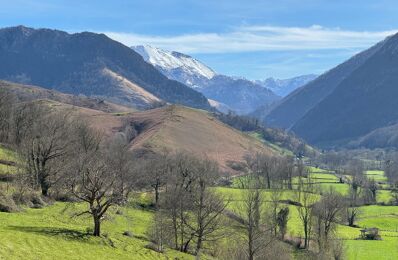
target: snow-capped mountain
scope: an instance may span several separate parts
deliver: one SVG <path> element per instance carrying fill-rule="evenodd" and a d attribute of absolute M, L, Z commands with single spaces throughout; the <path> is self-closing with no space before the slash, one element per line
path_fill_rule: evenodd
<path fill-rule="evenodd" d="M 253 81 L 240 77 L 234 77 L 218 74 L 213 70 L 198 60 L 188 55 L 176 52 L 164 50 L 147 45 L 144 46 L 140 45 L 131 48 L 141 55 L 143 59 L 154 66 L 167 77 L 180 82 L 195 89 L 203 94 L 211 101 L 210 103 L 220 110 L 230 109 L 239 114 L 247 114 L 252 112 L 261 107 L 267 106 L 279 100 L 280 96 L 284 95 L 298 87 L 303 85 L 315 77 L 311 75 L 284 80 L 269 79 L 262 81 Z"/>
<path fill-rule="evenodd" d="M 201 86 L 203 82 L 212 78 L 217 74 L 214 71 L 199 61 L 195 59 L 190 56 L 177 52 L 173 51 L 168 51 L 157 48 L 147 45 L 138 45 L 131 48 L 138 53 L 143 57 L 145 61 L 152 64 L 166 76 L 171 79 L 179 81 L 191 87 L 196 88 Z"/>
<path fill-rule="evenodd" d="M 280 79 L 268 78 L 264 80 L 259 80 L 253 81 L 258 84 L 263 85 L 262 86 L 271 90 L 276 94 L 282 97 L 286 96 L 292 92 L 296 89 L 302 86 L 303 86 L 318 77 L 316 76 L 318 75 L 311 74 L 307 74 L 309 75 L 304 75 L 287 79 Z"/>

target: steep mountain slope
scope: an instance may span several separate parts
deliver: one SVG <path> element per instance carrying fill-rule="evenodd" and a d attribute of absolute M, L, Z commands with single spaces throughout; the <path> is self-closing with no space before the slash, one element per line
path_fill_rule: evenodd
<path fill-rule="evenodd" d="M 356 55 L 347 61 L 334 68 L 320 76 L 306 85 L 296 90 L 280 101 L 278 105 L 265 117 L 265 121 L 270 125 L 289 129 L 307 113 L 327 96 L 334 91 L 337 86 L 354 71 L 361 66 L 374 54 L 381 49 L 385 42 L 385 40 L 367 50 Z"/>
<path fill-rule="evenodd" d="M 367 148 L 371 149 L 380 148 L 398 148 L 398 124 L 385 127 L 378 128 L 363 136 L 355 140 L 350 142 L 347 146 L 350 148 Z"/>
<path fill-rule="evenodd" d="M 290 128 L 297 134 L 311 143 L 326 146 L 344 145 L 379 128 L 383 128 L 398 123 L 398 97 L 398 34 L 387 38 L 373 47 L 355 56 L 287 97 L 267 116 L 268 122 Z"/>
<path fill-rule="evenodd" d="M 122 44 L 112 40 L 104 35 L 87 32 L 72 34 L 56 30 L 42 29 L 34 29 L 20 26 L 0 29 L 0 78 L 11 81 L 36 85 L 70 94 L 82 94 L 94 97 L 100 97 L 107 100 L 137 108 L 148 108 L 162 101 L 206 109 L 210 108 L 206 98 L 201 94 L 176 81 L 169 80 L 152 66 L 144 61 L 141 56 Z"/>
<path fill-rule="evenodd" d="M 378 128 L 394 124 L 398 122 L 398 87 L 398 34 L 387 39 L 379 49 L 360 66 L 343 80 L 335 89 L 335 90 L 320 102 L 293 126 L 292 130 L 306 139 L 311 142 L 322 143 L 326 143 L 342 141 L 359 137 L 368 133 Z"/>
<path fill-rule="evenodd" d="M 208 98 L 222 105 L 221 109 L 225 111 L 227 108 L 234 111 L 239 114 L 246 114 L 251 112 L 261 106 L 272 103 L 279 100 L 279 96 L 275 95 L 272 91 L 253 81 L 243 79 L 239 79 L 223 75 L 217 74 L 209 67 L 197 60 L 187 55 L 176 52 L 170 52 L 146 45 L 147 46 L 139 46 L 131 47 L 137 52 L 149 63 L 153 65 L 166 76 L 171 79 L 176 80 L 185 84 L 204 94 Z"/>
<path fill-rule="evenodd" d="M 287 79 L 280 79 L 268 78 L 264 80 L 256 80 L 255 82 L 258 84 L 262 85 L 264 87 L 269 89 L 279 96 L 284 97 L 286 96 L 298 88 L 303 86 L 315 79 L 318 75 L 310 74 L 308 75 L 304 75 L 291 78 Z"/>
<path fill-rule="evenodd" d="M 177 52 L 171 52 L 167 51 L 147 45 L 140 45 L 138 46 L 133 46 L 132 49 L 141 55 L 144 59 L 144 60 L 153 65 L 166 76 L 171 79 L 173 79 L 183 83 L 188 86 L 195 88 L 195 87 L 199 87 L 206 81 L 210 79 L 216 75 L 214 71 L 199 61 L 187 55 Z"/>

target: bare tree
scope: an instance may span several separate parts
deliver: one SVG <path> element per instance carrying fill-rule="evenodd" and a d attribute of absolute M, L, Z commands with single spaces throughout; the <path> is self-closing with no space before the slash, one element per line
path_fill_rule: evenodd
<path fill-rule="evenodd" d="M 160 198 L 159 209 L 167 219 L 169 234 L 169 244 L 179 251 L 186 252 L 190 251 L 191 244 L 194 244 L 193 253 L 199 255 L 207 242 L 215 242 L 224 235 L 220 230 L 222 226 L 222 214 L 227 204 L 218 194 L 211 190 L 211 186 L 214 185 L 218 176 L 218 167 L 216 163 L 207 159 L 201 159 L 187 153 L 178 153 L 169 159 L 170 171 L 164 193 Z"/>
<path fill-rule="evenodd" d="M 154 190 L 155 196 L 155 205 L 158 206 L 159 201 L 160 191 L 167 183 L 167 181 L 171 173 L 172 161 L 171 163 L 172 158 L 168 150 L 162 150 L 160 153 L 154 154 L 148 157 L 144 163 L 144 165 L 142 168 L 145 175 L 144 182 Z"/>
<path fill-rule="evenodd" d="M 126 189 L 130 190 L 127 173 L 129 173 L 129 163 L 127 149 L 123 140 L 115 139 L 107 143 L 107 147 L 101 145 L 102 139 L 101 134 L 91 129 L 85 124 L 79 124 L 75 129 L 74 155 L 70 165 L 70 172 L 64 176 L 67 185 L 74 196 L 81 201 L 88 204 L 88 209 L 78 215 L 87 214 L 92 216 L 94 225 L 93 236 L 100 236 L 101 232 L 101 223 L 106 213 L 110 207 L 124 203 L 127 195 Z"/>
<path fill-rule="evenodd" d="M 283 191 L 280 189 L 276 189 L 274 190 L 273 190 L 270 196 L 270 203 L 271 219 L 271 224 L 273 231 L 275 237 L 277 235 L 278 225 L 278 214 L 280 205 L 280 201 L 283 194 Z"/>
<path fill-rule="evenodd" d="M 257 175 L 251 174 L 243 181 L 247 182 L 244 186 L 245 190 L 245 196 L 236 213 L 238 215 L 242 218 L 242 222 L 241 227 L 244 240 L 246 244 L 246 255 L 249 260 L 255 259 L 266 247 L 270 245 L 273 240 L 272 237 L 272 228 L 269 228 L 265 219 L 263 192 L 260 188 Z"/>
<path fill-rule="evenodd" d="M 214 185 L 219 174 L 217 163 L 208 159 L 198 159 L 194 165 L 195 169 L 195 172 L 197 176 L 193 185 L 192 194 L 192 206 L 191 211 L 193 215 L 193 219 L 190 221 L 184 221 L 188 228 L 195 238 L 196 244 L 195 254 L 199 255 L 204 243 L 210 241 L 214 242 L 220 238 L 220 233 L 217 234 L 221 227 L 222 214 L 224 211 L 228 203 L 224 201 L 224 199 L 214 192 L 210 190 L 211 185 Z"/>
<path fill-rule="evenodd" d="M 116 175 L 120 182 L 119 186 L 120 190 L 119 192 L 123 198 L 123 203 L 127 202 L 129 195 L 134 187 L 138 185 L 135 185 L 140 182 L 138 175 L 138 169 L 135 163 L 133 154 L 129 151 L 129 143 L 125 135 L 120 133 L 107 142 L 107 147 L 105 155 L 107 162 L 115 175 Z M 94 134 L 94 139 L 96 136 Z"/>
<path fill-rule="evenodd" d="M 165 213 L 170 220 L 171 239 L 170 243 L 175 249 L 186 253 L 193 238 L 193 234 L 187 234 L 186 226 L 184 223 L 189 222 L 189 211 L 192 205 L 192 197 L 190 193 L 192 189 L 192 185 L 196 177 L 192 164 L 194 163 L 194 157 L 183 153 L 178 153 L 172 157 L 172 170 L 164 193 L 160 200 L 160 207 Z"/>
<path fill-rule="evenodd" d="M 67 163 L 67 159 L 73 141 L 71 141 L 71 121 L 70 114 L 66 112 L 53 112 L 49 111 L 37 118 L 29 131 L 25 136 L 18 150 L 20 156 L 26 170 L 32 178 L 32 184 L 38 186 L 41 190 L 42 195 L 47 196 L 49 195 L 49 189 L 60 180 L 61 177 Z"/>
<path fill-rule="evenodd" d="M 10 124 L 13 111 L 13 105 L 11 101 L 13 98 L 9 93 L 4 90 L 0 90 L 0 142 L 4 142 L 8 141 L 10 128 Z"/>
<path fill-rule="evenodd" d="M 374 179 L 370 179 L 365 181 L 363 186 L 364 192 L 364 199 L 366 204 L 375 204 L 377 201 L 377 192 L 379 188 L 378 185 Z"/>
<path fill-rule="evenodd" d="M 299 180 L 299 186 L 298 190 L 296 194 L 296 200 L 301 204 L 296 207 L 298 211 L 299 217 L 301 221 L 304 233 L 304 248 L 307 249 L 309 248 L 309 244 L 311 237 L 312 229 L 313 211 L 313 207 L 317 200 L 317 196 L 313 193 L 314 189 L 312 181 L 310 177 L 309 177 L 304 179 L 304 178 Z"/>
<path fill-rule="evenodd" d="M 320 252 L 325 252 L 330 249 L 329 241 L 335 230 L 337 222 L 339 221 L 345 206 L 344 199 L 340 194 L 335 191 L 331 189 L 325 194 L 322 197 L 315 205 L 314 207 L 315 225 L 314 229 Z"/>

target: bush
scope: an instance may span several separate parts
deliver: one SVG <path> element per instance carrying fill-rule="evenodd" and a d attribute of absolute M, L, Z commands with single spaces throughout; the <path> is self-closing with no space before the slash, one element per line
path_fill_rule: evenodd
<path fill-rule="evenodd" d="M 154 243 L 150 242 L 152 243 L 150 243 L 146 245 L 145 244 L 145 248 L 161 253 L 163 253 L 163 250 L 159 249 L 159 246 Z"/>
<path fill-rule="evenodd" d="M 70 195 L 72 194 L 66 193 L 58 193 L 53 196 L 53 197 L 56 201 L 65 202 L 78 202 L 78 199 L 74 196 Z"/>
<path fill-rule="evenodd" d="M 6 212 L 10 213 L 13 212 L 17 212 L 20 210 L 18 206 L 17 206 L 12 198 L 5 196 L 0 196 L 0 212 Z"/>
<path fill-rule="evenodd" d="M 31 208 L 41 208 L 49 204 L 50 204 L 50 200 L 42 197 L 42 196 L 36 193 L 31 192 L 29 193 L 22 193 L 24 194 L 18 193 L 14 193 L 12 196 L 15 203 L 21 205 L 25 205 Z"/>

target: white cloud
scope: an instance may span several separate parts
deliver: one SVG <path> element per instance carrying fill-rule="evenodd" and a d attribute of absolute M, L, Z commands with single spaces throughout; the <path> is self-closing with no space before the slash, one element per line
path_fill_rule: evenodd
<path fill-rule="evenodd" d="M 394 34 L 398 30 L 378 31 L 355 31 L 345 30 L 338 28 L 326 28 L 318 25 L 314 25 L 310 27 L 290 27 L 268 26 L 250 26 L 238 27 L 229 32 L 223 33 L 207 33 L 191 34 L 172 36 L 164 36 L 146 35 L 130 33 L 108 32 L 103 32 L 108 36 L 129 46 L 147 44 L 170 50 L 175 50 L 186 53 L 222 53 L 239 52 L 262 51 L 312 50 L 335 49 L 347 49 L 366 48 L 390 35 Z"/>

